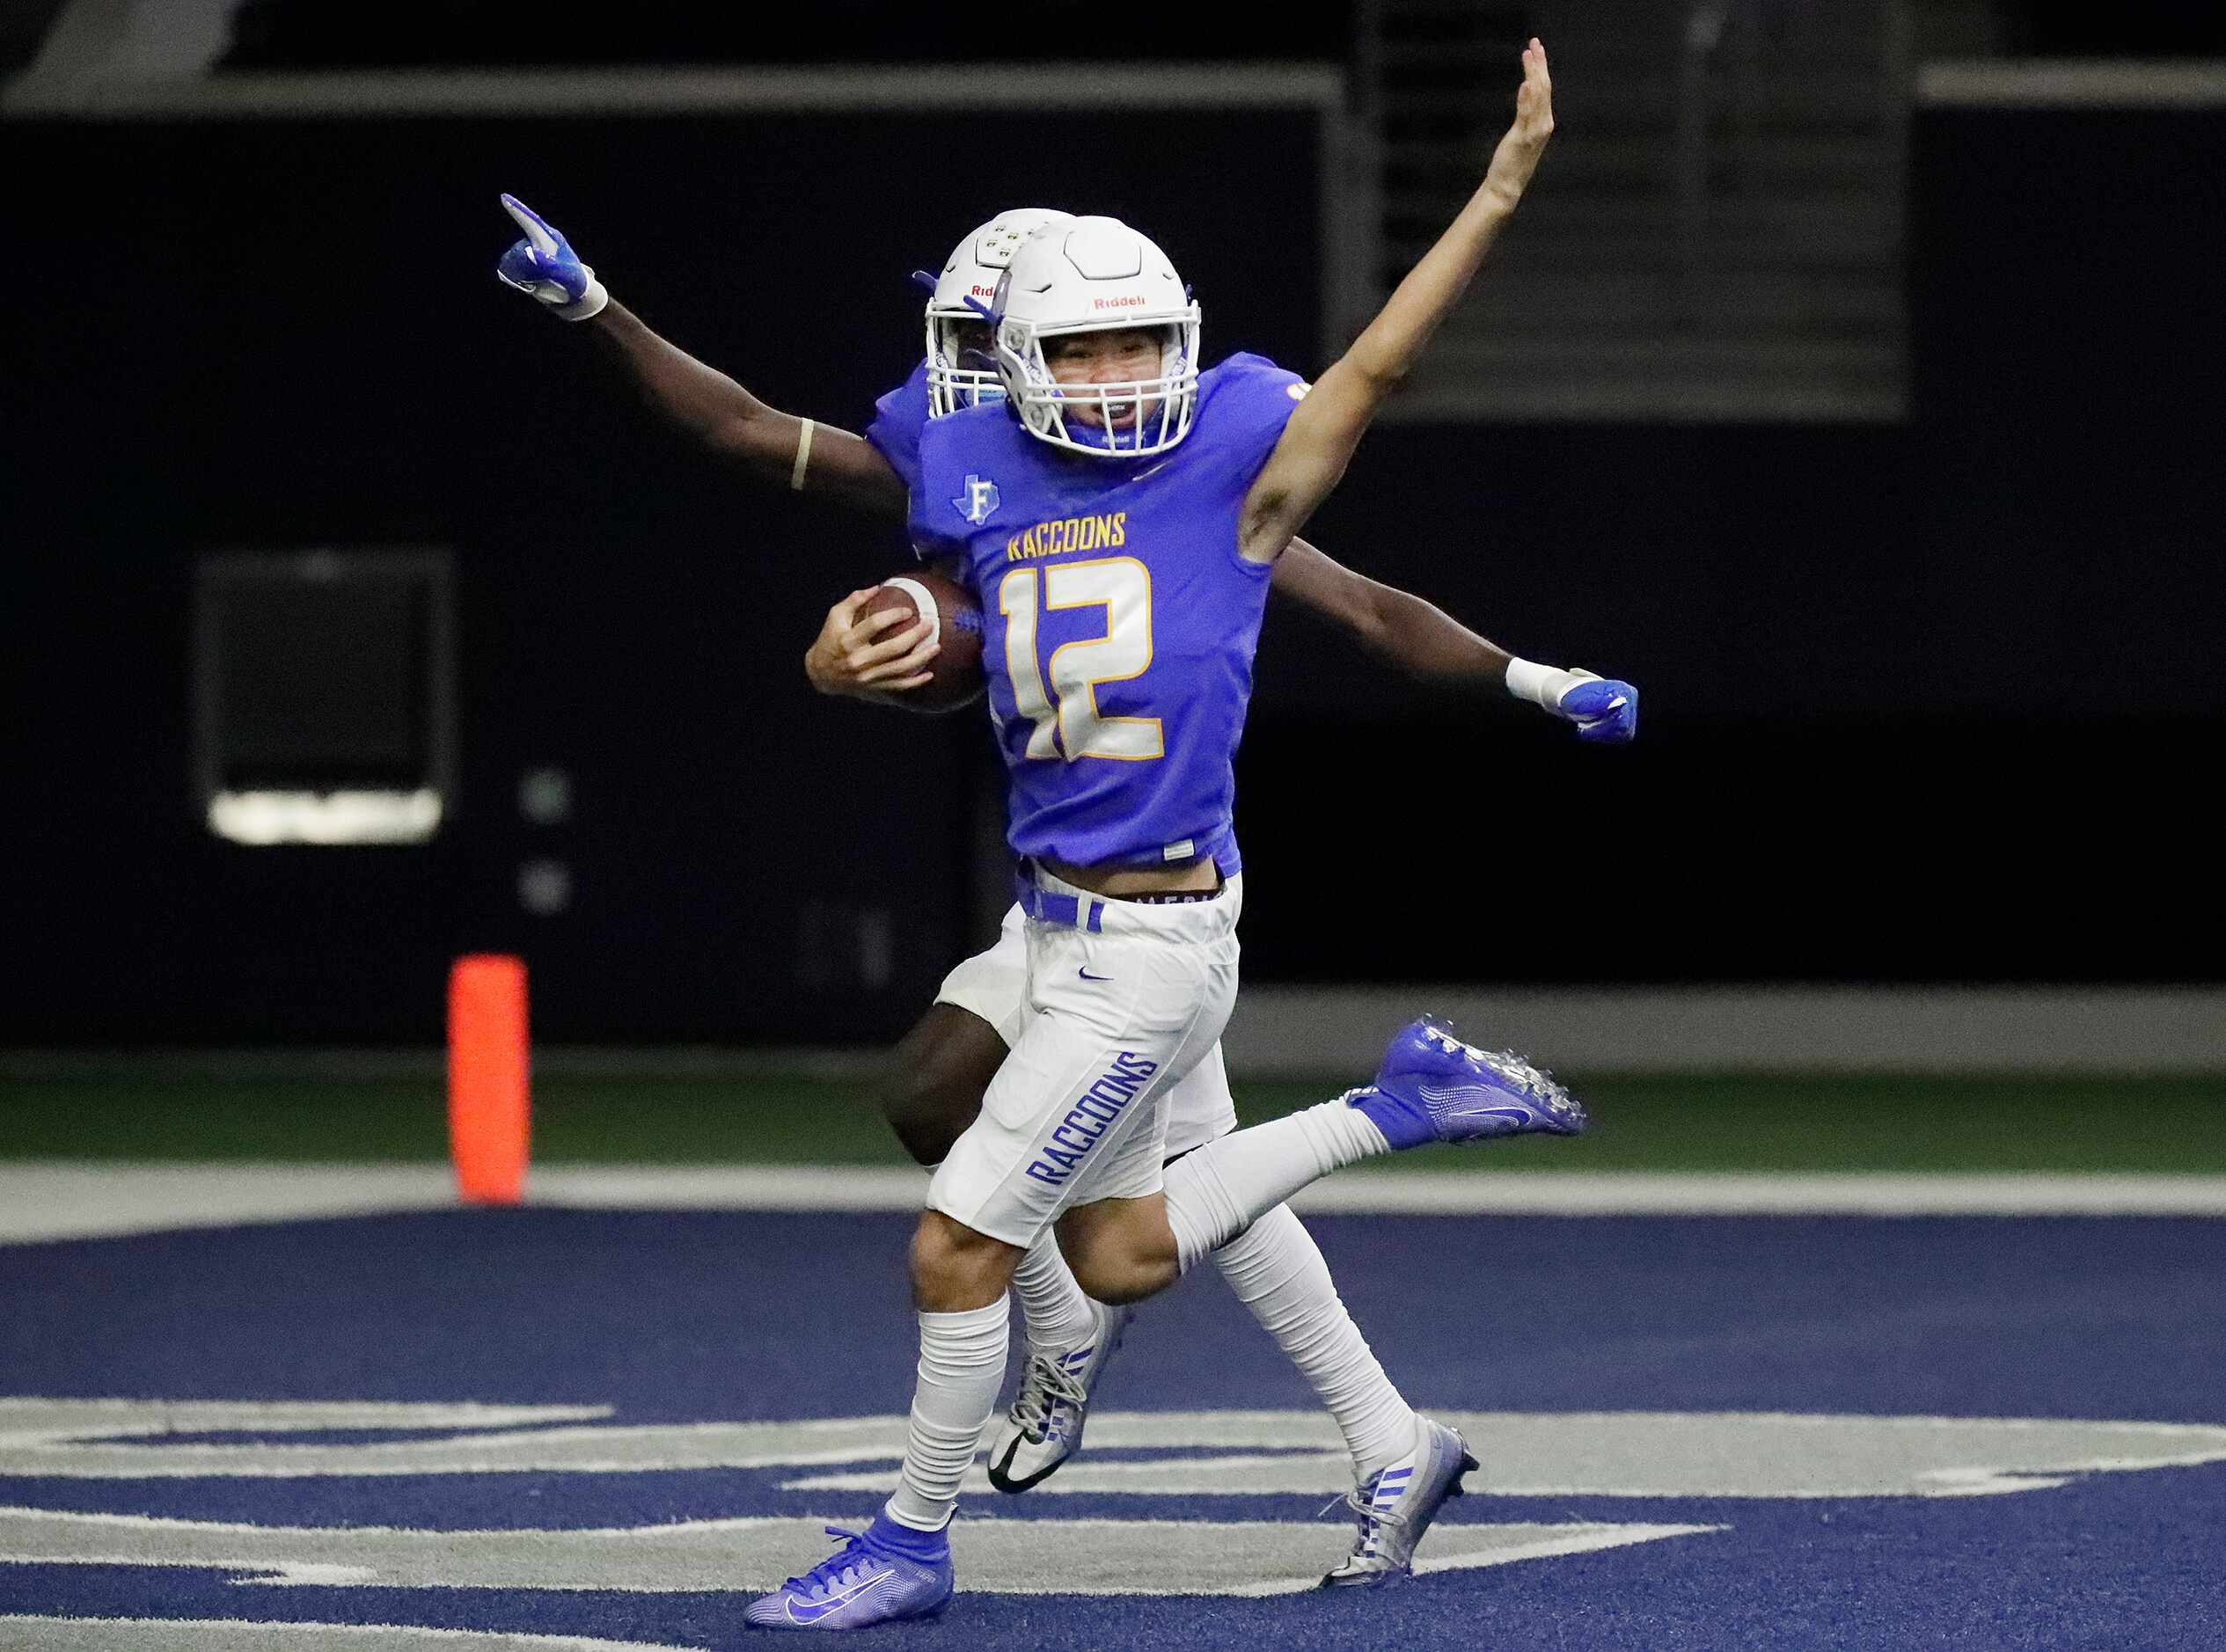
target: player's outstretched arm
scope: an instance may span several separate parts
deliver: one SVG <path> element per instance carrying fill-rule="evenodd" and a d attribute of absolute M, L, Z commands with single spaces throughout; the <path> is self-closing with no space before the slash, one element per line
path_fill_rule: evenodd
<path fill-rule="evenodd" d="M 764 479 L 802 491 L 838 499 L 884 517 L 902 517 L 908 501 L 904 485 L 881 454 L 856 433 L 773 408 L 730 377 L 668 342 L 615 300 L 590 325 L 598 341 L 621 362 L 649 404 L 670 421 L 721 457 L 737 462 Z"/>
<path fill-rule="evenodd" d="M 1510 655 L 1423 598 L 1360 574 L 1339 563 L 1307 540 L 1294 537 L 1274 567 L 1270 587 L 1278 596 L 1292 600 L 1344 632 L 1373 656 L 1417 679 L 1449 685 L 1502 686 Z"/>
<path fill-rule="evenodd" d="M 539 300 L 564 319 L 584 322 L 601 347 L 618 360 L 649 405 L 674 426 L 721 457 L 738 463 L 772 482 L 838 498 L 879 515 L 901 516 L 906 507 L 905 486 L 882 456 L 858 435 L 773 409 L 736 381 L 664 340 L 609 294 L 561 234 L 518 201 L 506 194 L 502 203 L 524 234 L 498 262 L 498 278 Z"/>
<path fill-rule="evenodd" d="M 1574 723 L 1580 740 L 1620 743 L 1636 737 L 1639 691 L 1629 683 L 1601 679 L 1586 671 L 1563 671 L 1516 658 L 1419 596 L 1358 574 L 1302 538 L 1293 538 L 1274 567 L 1272 588 L 1343 630 L 1375 657 L 1420 680 L 1454 686 L 1506 691 Z"/>
<path fill-rule="evenodd" d="M 1254 561 L 1272 561 L 1339 481 L 1359 441 L 1379 408 L 1410 371 L 1430 338 L 1461 296 L 1520 200 L 1553 129 L 1550 82 L 1544 48 L 1534 38 L 1523 52 L 1524 81 L 1517 95 L 1517 116 L 1495 150 L 1486 178 L 1452 225 L 1401 282 L 1381 311 L 1294 410 L 1274 451 L 1248 495 L 1240 530 L 1241 553 Z"/>

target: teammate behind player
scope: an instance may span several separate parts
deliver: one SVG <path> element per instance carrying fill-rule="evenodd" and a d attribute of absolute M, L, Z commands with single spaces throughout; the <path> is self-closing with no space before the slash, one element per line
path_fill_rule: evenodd
<path fill-rule="evenodd" d="M 1197 373 L 1198 312 L 1158 247 L 1116 220 L 1086 219 L 1039 232 L 1014 256 L 992 307 L 1006 407 L 975 406 L 926 428 L 911 516 L 916 545 L 959 564 L 983 603 L 992 708 L 1010 781 L 1009 843 L 1022 862 L 1031 1017 L 970 1126 L 936 1173 L 912 1251 L 922 1352 L 900 1487 L 879 1516 L 827 1561 L 751 1606 L 748 1621 L 767 1627 L 855 1627 L 939 1612 L 953 1589 L 947 1525 L 1002 1379 L 1007 1283 L 1026 1248 L 1051 1224 L 1084 1288 L 1102 1302 L 1139 1300 L 1308 1182 L 1345 1163 L 1428 1142 L 1582 1127 L 1581 1110 L 1527 1063 L 1468 1048 L 1422 1021 L 1394 1039 L 1373 1085 L 1270 1124 L 1224 1137 L 1162 1170 L 1167 1093 L 1216 1042 L 1235 996 L 1241 873 L 1231 822 L 1232 774 L 1269 572 L 1293 534 L 1335 486 L 1371 418 L 1467 285 L 1529 179 L 1551 128 L 1545 54 L 1531 42 L 1515 121 L 1475 199 L 1314 391 L 1253 356 Z M 1417 1474 L 1457 1474 L 1435 1451 Z"/>

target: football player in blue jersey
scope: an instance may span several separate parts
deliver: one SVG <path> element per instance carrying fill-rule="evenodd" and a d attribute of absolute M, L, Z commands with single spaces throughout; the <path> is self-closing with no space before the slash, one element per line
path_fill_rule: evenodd
<path fill-rule="evenodd" d="M 1174 393 L 1156 395 L 1130 394 L 1105 382 L 1110 379 L 1131 391 L 1139 390 L 1138 380 L 1153 376 L 1144 370 L 1155 363 L 1143 358 L 1156 355 L 1156 365 L 1163 368 L 1170 348 L 1191 364 L 1196 362 L 1195 310 L 1189 316 L 1187 336 L 1179 332 L 1168 338 L 1148 333 L 1140 336 L 1131 328 L 1108 329 L 1084 327 L 1065 332 L 1053 328 L 1042 328 L 1038 346 L 1048 345 L 1048 355 L 1039 352 L 1038 358 L 1020 358 L 1016 368 L 1012 361 L 1005 364 L 1029 419 L 1029 432 L 1049 444 L 1096 454 L 1107 451 L 1139 456 L 1171 450 L 1187 434 L 1192 416 L 1198 411 L 1198 386 L 1194 367 L 1175 376 Z M 1336 1299 L 1316 1252 L 1292 1217 L 1278 1204 L 1270 1214 L 1280 1216 L 1288 1224 L 1295 1241 L 1256 1247 L 1261 1261 L 1288 1274 L 1319 1273 L 1319 1292 L 1300 1291 L 1295 1297 L 1287 1291 L 1269 1291 L 1255 1301 L 1256 1307 L 1262 1307 L 1263 1320 L 1270 1317 L 1265 1305 L 1279 1294 L 1302 1303 L 1308 1295 L 1324 1296 L 1349 1335 L 1350 1345 L 1401 1417 L 1400 1428 L 1393 1432 L 1406 1434 L 1408 1445 L 1403 1460 L 1384 1462 L 1365 1480 L 1356 1502 L 1359 1509 L 1362 1537 L 1351 1561 L 1332 1577 L 1336 1581 L 1371 1581 L 1404 1570 L 1405 1555 L 1411 1553 L 1412 1541 L 1457 1473 L 1462 1455 L 1457 1436 L 1451 1436 L 1448 1431 L 1414 1419 L 1388 1385 Z M 838 1558 L 840 1563 L 820 1568 L 810 1579 L 802 1580 L 802 1594 L 791 1590 L 764 1604 L 770 1609 L 779 1604 L 778 1621 L 816 1624 L 831 1626 L 865 1616 L 913 1615 L 922 1590 L 934 1592 L 934 1578 L 915 1575 L 909 1580 L 899 1575 L 904 1556 L 879 1553 L 890 1549 L 890 1534 L 884 1532 L 877 1543 L 870 1533 L 856 1546 L 860 1553 Z M 936 305 L 930 303 L 930 336 L 924 397 L 919 393 L 920 375 L 915 375 L 915 383 L 883 400 L 882 414 L 870 435 L 890 465 L 907 470 L 912 455 L 900 436 L 890 440 L 891 406 L 909 400 L 926 400 L 934 413 L 948 411 L 978 401 L 988 386 L 981 378 L 982 369 L 965 364 L 964 351 L 979 341 L 965 339 L 959 330 L 973 321 L 968 314 L 936 316 Z M 823 476 L 818 464 L 810 458 L 811 425 L 789 420 L 792 458 L 787 459 L 792 481 L 802 483 L 809 472 L 816 483 L 825 482 L 838 490 L 871 498 L 870 487 L 853 487 L 853 484 L 870 481 L 870 466 L 851 463 L 859 457 L 853 449 L 841 442 L 821 449 L 828 468 Z M 1101 550 L 1123 541 L 1124 524 L 1116 521 L 1099 522 L 1080 517 L 1038 524 L 1051 530 L 1046 535 L 1030 537 L 1027 551 L 1014 559 L 1024 560 L 1037 555 L 1049 559 L 1061 558 L 1067 552 Z M 1393 1056 L 1387 1058 L 1386 1077 L 1396 1085 L 1402 1058 L 1411 1067 L 1418 1056 L 1424 1066 L 1483 1059 L 1439 1035 L 1412 1028 L 1405 1037 L 1406 1055 L 1401 1056 L 1402 1046 L 1395 1042 Z M 970 1020 L 1006 1032 L 995 1054 L 1002 1055 L 1002 1043 L 1015 1037 L 1017 1029 L 1007 1029 L 1003 1023 L 1018 1019 L 1017 994 L 1012 991 L 1008 977 L 1018 972 L 1008 968 L 1002 971 L 1008 982 L 996 994 L 1000 1006 L 986 1017 L 970 1014 L 954 1006 L 967 1003 L 963 991 L 955 991 L 948 982 L 942 1002 L 955 1007 L 949 1022 L 954 1030 Z M 1430 618 L 1421 627 L 1426 632 L 1436 632 L 1430 641 L 1443 644 L 1447 632 L 1459 641 L 1444 652 L 1455 657 L 1468 654 L 1470 662 L 1478 650 L 1489 655 L 1495 676 L 1508 670 L 1507 658 L 1409 597 L 1400 601 L 1423 610 Z M 1218 1058 L 1212 1064 L 1213 1093 L 1218 1094 L 1219 1115 L 1217 1122 L 1210 1112 L 1205 1115 L 1209 1136 L 1225 1133 L 1233 1119 L 1227 1113 L 1226 1080 L 1219 1076 Z M 1048 398 L 1039 393 L 1030 408 L 1029 395 L 1031 387 L 1040 392 L 1044 383 L 1061 384 L 1071 387 L 1077 382 L 1076 363 L 1081 363 L 1095 387 L 1086 398 L 1067 390 Z M 1101 287 L 1090 301 L 1126 307 L 1129 313 L 1120 314 L 1121 320 L 1131 320 L 1147 307 L 1132 294 L 1109 294 Z M 1565 1109 L 1557 1115 L 1554 1107 L 1555 1096 L 1549 1088 L 1541 1088 L 1536 1094 L 1545 1098 L 1546 1110 L 1526 1128 L 1566 1128 L 1568 1119 Z M 1201 1056 L 1190 1077 L 1168 1084 L 1169 1129 L 1179 1129 L 1182 1110 L 1174 1104 L 1206 1064 Z M 1629 717 L 1622 718 L 1620 729 L 1611 713 L 1607 720 L 1586 728 L 1587 720 L 1580 720 L 1580 727 L 1592 736 L 1628 731 Z M 1104 1075 L 1098 1087 L 1105 1093 L 1096 1099 L 1101 1108 L 1123 1088 L 1124 1073 L 1116 1071 Z M 572 305 L 593 299 L 592 275 L 578 288 L 558 287 L 559 291 L 567 294 L 562 302 Z M 1229 844 L 1224 851 L 1193 858 L 1210 861 L 1221 859 L 1233 875 L 1234 871 L 1234 846 Z M 1258 1222 L 1239 1244 L 1249 1245 L 1252 1239 L 1276 1232 L 1267 1222 Z M 1115 605 L 1109 601 L 1105 603 L 1107 625 L 1102 642 L 1114 641 Z M 1049 1159 L 1036 1168 L 1047 1173 L 1056 1173 L 1062 1149 L 1055 1146 L 1049 1150 Z M 1056 579 L 1069 593 L 1074 588 L 1072 578 L 1045 567 L 1047 587 Z M 1107 741 L 1117 744 L 1121 737 L 1118 729 L 1108 731 L 1107 725 L 1118 720 L 1099 719 L 1099 733 Z M 1089 561 L 1122 560 L 1128 559 L 1098 558 L 1059 562 L 1058 567 L 1086 570 Z M 1234 875 L 1225 909 L 1233 925 L 1238 894 Z M 1059 728 L 1048 736 L 1054 749 L 1070 733 L 1062 710 Z M 1296 390 L 1296 382 L 1285 376 L 1274 376 L 1275 389 L 1287 392 Z M 1231 369 L 1251 365 L 1241 358 L 1219 370 L 1225 384 L 1231 376 Z M 1215 375 L 1207 375 L 1205 405 L 1213 406 L 1217 388 L 1213 384 Z M 1108 1342 L 1102 1317 L 1091 1328 L 1098 1334 L 1093 1338 L 1101 1348 Z M 1063 1140 L 1070 1144 L 1080 1138 L 1071 1130 L 1089 1134 L 1087 1123 L 1075 1123 Z M 1159 259 L 1153 271 L 1165 281 L 1172 281 L 1172 270 L 1161 270 L 1165 259 Z M 961 1064 L 979 1074 L 990 1063 L 978 1060 Z M 1248 676 L 1249 632 L 1243 638 L 1244 669 Z M 698 368 L 685 376 L 692 381 L 699 376 L 716 379 L 708 370 Z M 1227 1268 L 1237 1246 L 1225 1246 L 1220 1258 Z M 641 353 L 644 340 L 638 336 L 627 347 L 630 355 Z M 1057 656 L 1067 650 L 1055 650 L 1051 669 L 1055 686 L 1058 681 Z M 653 362 L 658 350 L 670 349 L 652 340 L 648 354 Z M 1089 680 L 1100 683 L 1122 680 L 1117 676 L 1105 675 Z M 1045 732 L 1039 721 L 1029 736 L 1031 743 Z M 1284 409 L 1264 422 L 1280 428 Z M 1064 605 L 1055 591 L 1046 608 L 1054 609 Z M 1102 933 L 1104 921 L 1102 912 L 1091 930 Z M 1217 419 L 1217 423 L 1241 422 L 1235 415 Z M 1172 1138 L 1160 1143 L 1162 1150 L 1174 1148 L 1177 1144 Z M 1009 242 L 1019 238 L 1007 224 L 1008 244 L 1005 249 L 1009 255 Z M 885 661 L 900 660 L 900 651 L 885 653 Z M 531 251 L 546 252 L 538 238 L 531 242 Z M 912 420 L 912 442 L 917 443 L 919 419 Z M 1139 467 L 1134 480 L 1142 481 L 1146 472 L 1146 467 Z M 543 271 L 531 269 L 517 272 L 538 278 Z M 979 1093 L 980 1078 L 976 1077 L 971 1086 L 977 1097 Z M 854 668 L 858 655 L 854 647 L 847 654 Z M 1159 388 L 1165 389 L 1168 375 L 1161 372 Z M 1153 904 L 1151 896 L 1139 897 L 1139 906 Z M 1156 431 L 1146 433 L 1146 425 L 1156 419 Z M 1389 1143 L 1397 1131 L 1385 1130 L 1384 1141 Z M 924 1330 L 930 1320 L 942 1317 L 931 1314 L 923 1318 Z M 1324 1386 L 1321 1378 L 1311 1367 L 1308 1375 L 1316 1376 L 1317 1386 Z M 946 271 L 947 279 L 959 261 L 956 258 Z M 1048 1458 L 1050 1466 L 1056 1467 L 1059 1456 Z M 1063 402 L 1067 405 L 1045 407 L 1046 401 Z M 1114 757 L 1109 750 L 1088 755 Z M 1212 741 L 1205 742 L 1209 753 L 1209 770 Z M 1016 674 L 1012 679 L 1015 684 L 1026 680 Z M 1080 979 L 1095 979 L 1085 969 Z M 1618 713 L 1630 705 L 1627 695 Z M 958 982 L 963 968 L 954 974 L 953 982 Z M 762 420 L 769 415 L 770 409 L 755 416 Z M 1419 1515 L 1419 1523 L 1402 1518 Z M 1075 1406 L 1075 1422 L 1080 1423 L 1079 1405 Z M 921 1154 L 924 1159 L 941 1156 L 933 1152 Z M 1232 1278 L 1237 1278 L 1239 1269 L 1231 1267 Z M 653 379 L 655 375 L 644 371 L 644 379 Z M 638 335 L 647 332 L 633 323 Z M 1543 63 L 1538 62 L 1541 86 Z M 1125 1076 L 1132 1080 L 1136 1074 L 1130 1070 Z M 1143 248 L 1150 244 L 1132 238 Z M 1084 1117 L 1093 1116 L 1086 1105 Z M 1256 604 L 1252 625 L 1256 628 Z M 1225 768 L 1226 753 L 1219 754 Z M 999 227 L 985 225 L 985 232 Z M 725 381 L 732 392 L 739 390 Z M 1240 695 L 1237 709 L 1241 716 L 1241 702 Z M 942 1125 L 947 1136 L 949 1126 L 947 1122 Z M 884 1611 L 893 1605 L 904 1610 Z M 1602 696 L 1604 700 L 1616 698 L 1610 694 Z M 1119 245 L 1117 236 L 1109 245 Z M 979 299 L 978 292 L 966 295 Z M 916 514 L 920 501 L 915 498 Z M 1361 1373 L 1348 1371 L 1349 1378 Z M 1065 1289 L 1073 1290 L 1070 1280 Z M 544 230 L 544 238 L 553 236 Z M 911 1120 L 917 1129 L 919 1119 Z M 1347 1421 L 1341 1412 L 1340 1422 Z M 1004 1459 L 1010 1468 L 1011 1458 Z M 1349 1439 L 1354 1431 L 1348 1427 Z M 1085 603 L 1095 600 L 1086 596 Z M 1325 1387 L 1325 1399 L 1331 1395 Z"/>
<path fill-rule="evenodd" d="M 1049 1229 L 1089 1296 L 1116 1305 L 1147 1297 L 1313 1180 L 1358 1159 L 1430 1142 L 1582 1128 L 1582 1110 L 1528 1063 L 1465 1046 L 1424 1019 L 1395 1036 L 1373 1083 L 1272 1123 L 1226 1134 L 1168 1164 L 1166 1097 L 1213 1049 L 1235 998 L 1242 878 L 1233 828 L 1234 766 L 1271 566 L 1340 478 L 1368 424 L 1473 276 L 1532 175 L 1552 125 L 1545 53 L 1530 42 L 1516 119 L 1475 195 L 1348 351 L 1313 387 L 1253 355 L 1199 371 L 1200 310 L 1157 245 L 1118 220 L 1092 216 L 1043 226 L 1014 252 L 988 309 L 1004 401 L 956 410 L 922 428 L 909 518 L 916 548 L 958 568 L 981 603 L 990 713 L 1008 778 L 1008 841 L 1021 868 L 1029 1013 L 971 1123 L 937 1168 L 911 1252 L 921 1353 L 898 1488 L 877 1517 L 830 1558 L 750 1606 L 746 1621 L 765 1627 L 859 1627 L 940 1612 L 954 1588 L 948 1526 L 1002 1381 L 1008 1286 L 1029 1248 Z M 1432 1427 L 1411 1465 L 1356 1501 L 1389 1543 L 1402 1540 L 1405 1509 L 1434 1505 L 1471 1463 L 1457 1435 Z"/>
<path fill-rule="evenodd" d="M 506 256 L 506 277 L 577 318 L 593 318 L 651 402 L 721 454 L 740 455 L 766 476 L 877 506 L 891 496 L 878 485 L 892 471 L 907 483 L 917 474 L 919 431 L 929 418 L 1002 397 L 988 325 L 981 314 L 1013 252 L 1031 230 L 1072 216 L 1039 208 L 1003 212 L 964 237 L 928 285 L 924 355 L 904 384 L 881 398 L 862 451 L 850 433 L 781 414 L 654 333 L 605 293 L 555 230 L 514 200 L 509 210 L 528 234 Z M 1374 1488 L 1404 1481 L 1433 1424 L 1417 1416 L 1392 1385 L 1342 1302 L 1318 1247 L 1293 1212 L 1278 1206 L 1213 1254 L 1225 1278 L 1314 1386 L 1346 1440 L 1360 1502 L 1372 1510 Z M 989 1082 L 1020 1034 L 1027 983 L 1022 911 L 1008 910 L 995 945 L 951 970 L 929 1010 L 901 1043 L 880 1095 L 885 1115 L 919 1162 L 933 1167 L 976 1115 Z M 1023 1256 L 1014 1276 L 1028 1336 L 1021 1389 L 992 1441 L 988 1471 L 1000 1489 L 1021 1492 L 1043 1480 L 1080 1447 L 1091 1392 L 1118 1342 L 1128 1312 L 1089 1301 L 1047 1232 Z M 1300 539 L 1275 564 L 1270 588 L 1336 623 L 1367 648 L 1422 679 L 1471 691 L 1520 681 L 1525 666 L 1423 600 L 1354 574 Z M 890 616 L 859 621 L 860 591 L 835 605 L 807 658 L 807 672 L 822 691 L 902 704 L 904 691 L 919 681 L 921 626 L 883 637 Z M 1218 1046 L 1168 1092 L 1167 1153 L 1173 1159 L 1235 1128 L 1235 1114 Z M 1432 1508 L 1409 1507 L 1409 1542 L 1386 1546 L 1365 1512 L 1350 1555 L 1324 1579 L 1334 1586 L 1367 1585 L 1400 1575 Z M 1636 698 L 1601 719 L 1572 718 L 1583 740 L 1628 740 L 1635 730 Z"/>

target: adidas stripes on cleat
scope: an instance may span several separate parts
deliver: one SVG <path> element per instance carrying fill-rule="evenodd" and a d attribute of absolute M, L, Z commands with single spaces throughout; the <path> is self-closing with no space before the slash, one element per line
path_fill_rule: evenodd
<path fill-rule="evenodd" d="M 1024 1369 L 1021 1390 L 993 1435 L 988 1458 L 987 1476 L 999 1491 L 1013 1494 L 1024 1492 L 1044 1480 L 1080 1450 L 1092 1392 L 1124 1334 L 1131 1315 L 1127 1308 L 1092 1304 L 1098 1320 L 1095 1333 L 1086 1345 L 1058 1355 L 1030 1354 Z"/>
<path fill-rule="evenodd" d="M 1410 1575 L 1413 1553 L 1445 1502 L 1462 1492 L 1461 1477 L 1478 1466 L 1458 1432 L 1425 1417 L 1417 1417 L 1417 1448 L 1410 1456 L 1376 1473 L 1344 1500 L 1358 1523 L 1355 1546 L 1345 1561 L 1322 1578 L 1322 1588 L 1371 1588 Z"/>

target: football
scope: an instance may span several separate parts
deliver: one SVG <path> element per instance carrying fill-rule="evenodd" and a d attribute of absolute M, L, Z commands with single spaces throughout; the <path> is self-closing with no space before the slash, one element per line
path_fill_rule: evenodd
<path fill-rule="evenodd" d="M 965 587 L 942 574 L 923 568 L 885 580 L 860 610 L 861 618 L 897 610 L 926 618 L 941 651 L 929 663 L 932 680 L 917 690 L 903 691 L 903 700 L 924 711 L 946 712 L 972 703 L 985 692 L 985 678 L 982 665 L 982 615 L 978 605 Z M 903 630 L 911 618 L 891 629 Z"/>

